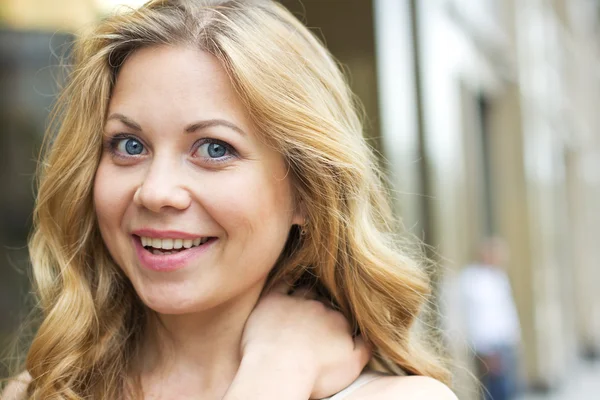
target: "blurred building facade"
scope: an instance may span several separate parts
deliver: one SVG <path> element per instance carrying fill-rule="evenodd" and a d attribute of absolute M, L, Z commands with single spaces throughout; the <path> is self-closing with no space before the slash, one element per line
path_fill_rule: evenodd
<path fill-rule="evenodd" d="M 472 260 L 480 239 L 493 234 L 504 237 L 512 253 L 508 267 L 522 326 L 524 371 L 528 385 L 550 389 L 560 384 L 581 354 L 600 354 L 600 274 L 599 261 L 600 211 L 600 139 L 596 106 L 600 101 L 600 62 L 599 1 L 589 0 L 281 0 L 284 4 L 316 31 L 347 70 L 353 89 L 363 101 L 368 118 L 366 132 L 372 144 L 384 155 L 397 207 L 407 228 L 430 245 L 441 268 L 435 278 L 440 285 Z M 45 76 L 43 62 L 58 64 L 51 56 L 56 32 L 71 32 L 92 22 L 104 9 L 97 0 L 54 0 L 48 3 L 31 0 L 5 0 L 0 3 L 2 104 L 8 107 L 16 97 L 25 99 L 10 106 L 17 115 L 29 107 L 38 110 L 24 121 L 31 121 L 34 138 L 27 143 L 40 139 L 50 97 L 36 104 L 32 81 L 51 87 L 52 75 Z M 0 207 L 15 218 L 12 210 L 30 207 L 32 163 L 19 164 L 14 157 L 23 146 L 21 129 L 14 119 L 0 127 L 1 159 L 13 155 L 3 174 L 10 185 L 0 199 Z M 449 351 L 457 362 L 456 383 L 459 399 L 477 399 L 477 392 L 467 371 L 472 370 L 472 352 L 461 334 L 461 309 L 448 313 Z M 13 222 L 0 229 L 1 244 L 24 245 L 26 232 Z M 14 285 L 5 279 L 10 268 L 0 264 L 7 299 L 14 299 Z M 1 311 L 8 314 L 15 305 L 4 298 Z M 69 35 L 60 36 L 58 43 L 68 43 Z M 9 176 L 20 176 L 24 179 L 11 183 Z"/>
<path fill-rule="evenodd" d="M 495 234 L 506 239 L 512 255 L 508 266 L 522 326 L 524 371 L 528 385 L 549 390 L 566 378 L 580 355 L 595 355 L 600 349 L 600 294 L 595 288 L 600 279 L 598 264 L 599 172 L 600 152 L 596 106 L 600 95 L 597 67 L 599 61 L 598 2 L 585 0 L 562 1 L 462 0 L 409 1 L 375 0 L 378 33 L 379 79 L 383 149 L 392 164 L 392 176 L 400 193 L 421 193 L 423 197 L 402 196 L 401 210 L 421 210 L 410 213 L 411 225 L 423 228 L 428 243 L 436 248 L 443 268 L 440 273 L 451 276 L 475 258 L 474 252 L 482 238 Z M 471 353 L 467 343 L 450 332 L 453 357 L 468 367 Z M 456 368 L 461 399 L 473 396 L 466 375 Z M 448 324 L 460 333 L 460 309 Z M 409 37 L 398 47 L 399 36 Z M 413 41 L 412 53 L 405 43 Z M 407 171 L 420 177 L 406 177 Z"/>
<path fill-rule="evenodd" d="M 96 0 L 54 0 L 50 1 L 28 0 L 3 0 L 0 4 L 0 17 L 4 26 L 19 30 L 41 30 L 49 32 L 53 32 L 57 30 L 65 30 L 72 31 L 80 28 L 85 24 L 92 23 L 97 17 L 97 10 L 98 6 Z"/>

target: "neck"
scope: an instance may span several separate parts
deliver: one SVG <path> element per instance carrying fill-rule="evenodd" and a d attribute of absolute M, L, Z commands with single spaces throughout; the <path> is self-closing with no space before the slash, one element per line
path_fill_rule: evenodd
<path fill-rule="evenodd" d="M 176 315 L 154 314 L 150 319 L 148 334 L 142 349 L 142 384 L 154 392 L 159 388 L 162 392 L 169 391 L 172 396 L 174 389 L 181 395 L 196 394 L 200 398 L 221 398 L 229 386 L 239 367 L 241 360 L 240 347 L 244 326 L 260 294 L 260 287 L 216 307 L 196 313 Z"/>

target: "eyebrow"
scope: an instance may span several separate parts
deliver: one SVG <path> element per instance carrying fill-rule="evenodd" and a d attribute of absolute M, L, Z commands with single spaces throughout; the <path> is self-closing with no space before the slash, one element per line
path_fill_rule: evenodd
<path fill-rule="evenodd" d="M 236 125 L 226 120 L 220 119 L 211 119 L 195 122 L 186 126 L 184 130 L 185 133 L 193 133 L 193 132 L 215 126 L 223 126 L 235 131 L 243 135 L 247 135 L 244 131 Z M 118 113 L 115 113 L 110 115 L 107 119 L 107 121 L 112 120 L 117 120 L 121 122 L 125 125 L 134 130 L 139 132 L 143 130 L 140 125 L 131 119 L 122 114 Z"/>
<path fill-rule="evenodd" d="M 208 119 L 210 120 L 199 121 L 191 124 L 186 127 L 184 131 L 187 133 L 191 133 L 198 130 L 202 130 L 210 127 L 217 126 L 223 126 L 235 131 L 242 135 L 247 135 L 244 131 L 236 125 L 226 120 L 220 119 Z"/>
<path fill-rule="evenodd" d="M 142 131 L 142 130 L 141 126 L 132 120 L 127 117 L 123 115 L 118 113 L 113 113 L 115 114 L 111 114 L 107 119 L 107 122 L 111 120 L 118 120 L 123 123 L 123 124 L 136 131 Z"/>

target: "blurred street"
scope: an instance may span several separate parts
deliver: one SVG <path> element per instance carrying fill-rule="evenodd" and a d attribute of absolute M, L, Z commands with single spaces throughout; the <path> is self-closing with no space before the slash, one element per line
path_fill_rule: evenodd
<path fill-rule="evenodd" d="M 573 376 L 565 382 L 557 392 L 546 395 L 525 395 L 517 400 L 597 400 L 600 392 L 600 361 L 593 364 L 589 363 L 582 363 L 574 372 Z"/>

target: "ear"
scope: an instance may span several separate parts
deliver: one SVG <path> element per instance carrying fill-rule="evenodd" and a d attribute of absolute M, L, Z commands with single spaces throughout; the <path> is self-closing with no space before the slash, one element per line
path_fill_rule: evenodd
<path fill-rule="evenodd" d="M 301 198 L 296 201 L 296 202 L 292 218 L 292 225 L 297 225 L 301 227 L 305 225 L 306 225 L 306 208 L 304 203 Z"/>

